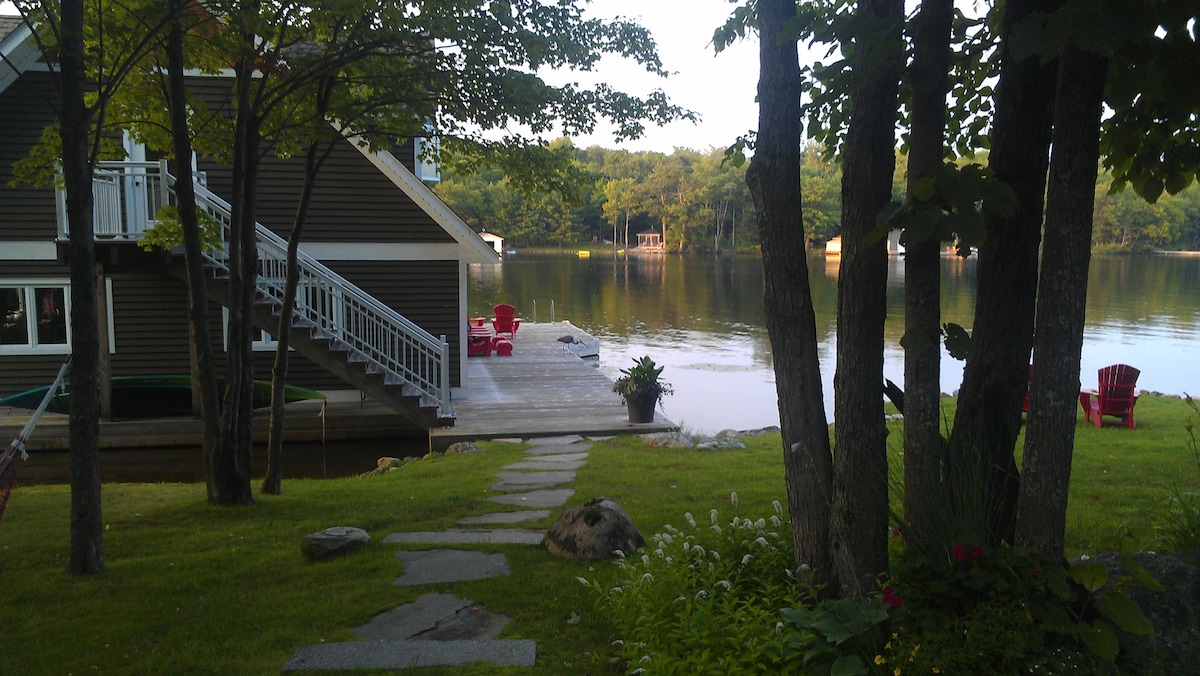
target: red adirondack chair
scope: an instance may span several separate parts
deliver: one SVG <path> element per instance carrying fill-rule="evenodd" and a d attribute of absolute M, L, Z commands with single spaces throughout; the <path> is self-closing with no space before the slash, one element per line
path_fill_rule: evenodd
<path fill-rule="evenodd" d="M 1137 398 L 1135 387 L 1140 370 L 1124 364 L 1116 364 L 1098 369 L 1098 388 L 1094 390 L 1088 389 L 1081 390 L 1079 400 L 1086 416 L 1096 427 L 1102 427 L 1102 416 L 1110 416 L 1120 418 L 1129 429 L 1135 429 L 1135 425 L 1133 413 Z"/>
<path fill-rule="evenodd" d="M 495 316 L 492 320 L 493 329 L 497 335 L 507 335 L 510 340 L 515 338 L 515 334 L 519 326 L 521 320 L 514 317 L 515 311 L 514 305 L 506 304 L 498 304 L 493 307 Z"/>

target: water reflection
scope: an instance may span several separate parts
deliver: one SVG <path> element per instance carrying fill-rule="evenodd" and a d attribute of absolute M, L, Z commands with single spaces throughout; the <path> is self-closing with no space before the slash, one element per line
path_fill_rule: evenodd
<path fill-rule="evenodd" d="M 601 369 L 612 377 L 634 358 L 647 354 L 668 367 L 664 375 L 677 389 L 663 407 L 668 416 L 692 429 L 704 432 L 778 424 L 772 356 L 763 313 L 762 261 L 749 257 L 630 257 L 594 254 L 588 258 L 520 254 L 493 266 L 472 266 L 469 294 L 472 315 L 489 315 L 493 304 L 506 301 L 517 306 L 519 314 L 541 321 L 567 320 L 601 339 Z M 1142 369 L 1140 388 L 1171 393 L 1200 391 L 1200 258 L 1148 257 L 1098 257 L 1093 259 L 1082 368 L 1084 384 L 1091 383 L 1099 366 L 1125 361 Z M 827 412 L 832 418 L 832 383 L 836 344 L 837 261 L 814 255 L 809 262 Z M 974 311 L 975 259 L 943 258 L 942 297 L 943 321 L 969 326 Z M 900 384 L 904 378 L 900 340 L 903 330 L 903 258 L 889 260 L 888 317 L 885 332 L 885 376 Z M 961 382 L 962 364 L 942 354 L 942 390 L 954 392 Z"/>

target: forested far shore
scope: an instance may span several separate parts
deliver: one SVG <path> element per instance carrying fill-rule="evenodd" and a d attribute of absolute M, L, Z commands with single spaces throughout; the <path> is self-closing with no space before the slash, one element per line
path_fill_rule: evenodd
<path fill-rule="evenodd" d="M 635 247 L 638 232 L 663 233 L 667 250 L 685 253 L 703 253 L 755 248 L 759 244 L 753 204 L 744 180 L 746 166 L 726 161 L 725 149 L 713 147 L 704 152 L 680 148 L 668 155 L 660 152 L 611 150 L 595 146 L 574 150 L 577 167 L 594 180 L 579 185 L 575 198 L 550 192 L 524 194 L 497 169 L 456 175 L 447 170 L 435 190 L 475 231 L 488 231 L 505 238 L 507 246 L 563 245 L 596 242 Z M 1200 189 L 1194 184 L 1174 195 L 1164 194 L 1152 205 L 1129 189 L 1110 193 L 1111 178 L 1106 171 L 1097 174 L 1093 249 L 1099 251 L 1200 250 Z M 810 143 L 802 154 L 802 191 L 806 237 L 817 246 L 840 234 L 841 204 L 841 170 L 838 161 L 826 158 L 821 147 Z M 904 195 L 907 157 L 898 151 L 892 194 L 899 199 Z M 959 161 L 986 163 L 986 155 Z"/>

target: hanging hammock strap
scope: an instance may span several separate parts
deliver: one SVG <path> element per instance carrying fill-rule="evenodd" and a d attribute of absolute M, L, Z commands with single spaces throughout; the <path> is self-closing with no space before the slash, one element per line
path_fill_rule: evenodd
<path fill-rule="evenodd" d="M 64 379 L 70 368 L 71 361 L 69 358 L 60 369 L 54 382 L 47 391 L 42 401 L 20 433 L 4 451 L 0 453 L 0 518 L 4 514 L 11 492 L 16 485 L 17 475 L 15 461 L 18 456 L 23 460 L 27 459 L 28 455 L 25 449 L 25 444 L 33 432 L 53 397 L 58 394 L 63 385 Z"/>

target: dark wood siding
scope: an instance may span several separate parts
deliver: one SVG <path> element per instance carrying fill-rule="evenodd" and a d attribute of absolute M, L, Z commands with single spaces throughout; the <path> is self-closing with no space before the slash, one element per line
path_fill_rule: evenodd
<path fill-rule="evenodd" d="M 459 312 L 459 267 L 457 261 L 334 261 L 325 263 L 337 273 L 383 302 L 436 337 L 445 335 L 451 346 L 451 381 L 454 386 L 460 385 L 458 336 L 461 324 L 465 319 L 465 311 Z"/>
<path fill-rule="evenodd" d="M 0 133 L 4 134 L 0 147 L 0 240 L 53 240 L 57 233 L 55 194 L 53 188 L 13 187 L 8 184 L 14 179 L 13 164 L 27 156 L 47 125 L 55 121 L 53 104 L 58 98 L 57 89 L 49 73 L 26 73 L 0 94 Z"/>
<path fill-rule="evenodd" d="M 454 241 L 437 223 L 375 167 L 349 142 L 349 141 L 341 140 L 323 165 L 317 179 L 303 238 L 306 242 L 393 243 L 450 243 Z M 263 159 L 259 175 L 257 220 L 285 237 L 290 230 L 303 180 L 304 161 L 302 157 L 283 159 L 270 155 Z M 194 78 L 188 84 L 214 110 L 228 110 L 229 85 L 227 80 Z M 231 166 L 202 157 L 198 165 L 208 174 L 209 188 L 227 200 L 231 198 Z M 414 164 L 414 146 L 410 140 L 395 152 L 396 158 L 411 171 Z"/>

